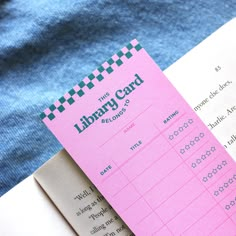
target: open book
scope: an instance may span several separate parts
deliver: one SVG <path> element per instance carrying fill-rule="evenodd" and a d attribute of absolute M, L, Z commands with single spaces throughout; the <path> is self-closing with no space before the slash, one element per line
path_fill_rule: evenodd
<path fill-rule="evenodd" d="M 235 42 L 236 40 L 236 21 L 235 19 L 230 22 L 221 28 L 165 71 L 166 75 L 224 146 L 236 161 L 236 110 L 235 106 L 236 96 L 235 92 L 236 86 L 235 75 L 236 69 L 234 57 L 236 50 Z M 130 235 L 132 234 L 107 203 L 70 157 L 64 149 L 39 169 L 34 175 L 39 184 L 45 192 L 38 190 L 42 196 L 46 193 L 57 208 L 52 205 L 49 207 L 55 216 L 52 224 L 58 231 L 59 227 L 62 235 L 69 235 L 74 233 L 66 225 L 71 225 L 75 232 L 81 235 Z M 8 228 L 1 227 L 0 231 L 10 235 L 7 230 L 11 231 L 9 224 L 17 220 L 12 217 L 14 212 L 22 209 L 18 206 L 5 208 L 7 200 L 7 196 L 17 196 L 16 192 L 11 194 L 11 190 L 4 199 L 0 201 L 0 212 L 8 210 L 8 216 L 12 218 L 11 222 L 6 220 L 6 214 L 0 213 L 0 219 Z M 58 209 L 65 218 L 64 223 L 59 226 L 54 222 L 64 222 L 58 213 Z M 45 196 L 35 202 L 48 201 L 47 197 Z M 224 231 L 223 225 L 219 224 L 218 228 L 218 232 Z M 228 234 L 229 235 L 235 235 L 235 231 Z M 53 235 L 53 229 L 50 229 L 52 233 L 49 234 Z M 236 222 L 236 217 L 234 213 L 234 219 Z M 35 214 L 31 212 L 31 217 Z M 59 235 L 54 232 L 54 235 Z M 41 215 L 37 217 L 40 219 Z"/>

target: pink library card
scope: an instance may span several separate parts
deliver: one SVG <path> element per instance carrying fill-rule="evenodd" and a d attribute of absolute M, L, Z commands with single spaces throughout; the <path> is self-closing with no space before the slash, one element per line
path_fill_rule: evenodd
<path fill-rule="evenodd" d="M 159 235 L 163 236 L 172 235 L 224 235 L 231 236 L 236 235 L 236 164 L 190 107 L 164 75 L 152 59 L 135 39 L 78 84 L 41 114 L 43 121 L 67 150 L 73 158 L 130 228 L 138 236 Z"/>

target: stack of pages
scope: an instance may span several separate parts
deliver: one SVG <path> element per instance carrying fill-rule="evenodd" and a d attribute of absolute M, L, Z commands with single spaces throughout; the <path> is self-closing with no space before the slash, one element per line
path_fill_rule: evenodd
<path fill-rule="evenodd" d="M 236 19 L 233 19 L 172 65 L 163 73 L 138 41 L 133 40 L 60 98 L 39 116 L 66 149 L 61 151 L 48 161 L 31 176 L 0 199 L 0 235 L 71 235 L 120 236 L 135 235 L 139 236 L 158 235 L 164 236 L 175 235 L 219 235 L 236 236 L 236 77 Z"/>

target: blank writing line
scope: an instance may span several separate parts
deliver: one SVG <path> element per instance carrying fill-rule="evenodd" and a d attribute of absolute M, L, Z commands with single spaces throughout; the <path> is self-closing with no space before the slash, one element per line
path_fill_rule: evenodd
<path fill-rule="evenodd" d="M 102 144 L 99 146 L 100 148 L 104 146 L 106 144 L 112 139 L 126 127 L 132 122 L 137 119 L 137 118 L 148 110 L 152 105 L 149 106 L 135 117 L 125 125 L 118 131 L 107 140 Z"/>

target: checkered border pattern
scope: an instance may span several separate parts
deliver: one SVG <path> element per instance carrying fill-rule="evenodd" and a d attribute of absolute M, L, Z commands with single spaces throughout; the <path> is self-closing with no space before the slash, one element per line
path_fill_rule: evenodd
<path fill-rule="evenodd" d="M 59 113 L 60 113 L 64 112 L 66 108 L 65 104 L 68 103 L 66 104 L 72 105 L 75 101 L 75 96 L 81 97 L 85 95 L 86 89 L 84 88 L 88 88 L 90 90 L 95 86 L 93 82 L 95 80 L 101 82 L 107 74 L 111 74 L 116 68 L 117 66 L 120 67 L 124 62 L 124 58 L 129 59 L 133 56 L 133 54 L 137 52 L 142 49 L 142 47 L 137 40 L 132 40 L 127 46 L 121 49 L 121 50 L 108 60 L 99 67 L 92 73 L 88 76 L 84 78 L 81 82 L 70 90 L 67 94 L 60 98 L 53 104 L 50 107 L 40 114 L 40 118 L 43 120 L 48 118 L 51 122 L 54 118 L 55 120 L 56 115 L 55 111 L 59 111 Z"/>

